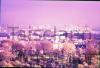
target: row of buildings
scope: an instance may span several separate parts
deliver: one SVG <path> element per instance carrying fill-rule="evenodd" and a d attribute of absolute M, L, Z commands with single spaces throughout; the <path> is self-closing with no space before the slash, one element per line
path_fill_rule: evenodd
<path fill-rule="evenodd" d="M 1 27 L 0 28 L 0 36 L 2 39 L 0 40 L 10 38 L 10 39 L 14 39 L 29 40 L 41 40 L 45 39 L 52 40 L 53 38 L 53 41 L 57 41 L 58 42 L 62 40 L 62 41 L 66 39 L 69 40 L 67 39 L 74 40 L 82 40 L 91 39 L 95 39 L 99 40 L 100 39 L 99 35 L 100 37 L 100 32 L 98 31 L 93 30 L 87 26 L 82 27 L 80 26 L 81 27 L 75 26 L 68 27 L 66 26 L 65 28 L 57 30 L 59 29 L 55 26 L 51 29 L 45 27 L 45 28 L 40 26 L 36 28 L 34 28 L 31 26 L 30 25 L 28 29 L 23 28 L 25 29 L 21 29 L 20 27 L 11 26 L 9 27 L 5 27 L 7 28 Z"/>

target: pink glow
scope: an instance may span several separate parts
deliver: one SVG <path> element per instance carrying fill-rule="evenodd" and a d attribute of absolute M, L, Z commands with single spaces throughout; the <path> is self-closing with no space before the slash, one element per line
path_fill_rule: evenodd
<path fill-rule="evenodd" d="M 78 2 L 80 1 L 73 2 L 75 1 L 39 1 L 17 0 L 2 0 L 1 7 L 1 23 L 7 24 L 11 25 L 10 24 L 20 25 L 24 25 L 24 27 L 29 27 L 26 25 L 32 24 L 36 26 L 43 25 L 43 24 L 54 25 L 59 26 L 67 24 L 74 24 L 78 25 L 79 24 L 81 25 L 86 24 L 93 28 L 99 28 L 100 26 L 100 2 L 91 1 L 81 2 L 83 1 Z"/>

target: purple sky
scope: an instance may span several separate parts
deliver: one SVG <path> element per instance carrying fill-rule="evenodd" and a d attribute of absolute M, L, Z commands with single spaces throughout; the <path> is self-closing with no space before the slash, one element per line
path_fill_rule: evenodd
<path fill-rule="evenodd" d="M 92 1 L 94 2 L 90 1 L 79 1 L 81 2 L 77 1 L 39 1 L 23 0 L 2 0 L 1 3 L 1 23 L 4 24 L 12 25 L 14 24 L 18 26 L 19 25 L 24 25 L 24 27 L 29 27 L 26 25 L 32 24 L 36 26 L 45 24 L 50 25 L 48 24 L 53 25 L 54 25 L 58 26 L 68 24 L 74 24 L 78 25 L 79 24 L 83 25 L 86 24 L 93 28 L 99 28 L 100 26 L 100 2 Z"/>

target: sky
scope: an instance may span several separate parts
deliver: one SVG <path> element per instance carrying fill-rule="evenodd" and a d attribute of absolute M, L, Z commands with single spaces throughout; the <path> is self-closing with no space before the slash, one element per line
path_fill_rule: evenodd
<path fill-rule="evenodd" d="M 72 25 L 70 24 L 77 25 L 88 25 L 90 28 L 95 29 L 99 29 L 100 25 L 100 2 L 94 1 L 40 1 L 24 0 L 1 0 L 1 20 L 0 25 L 4 26 L 7 25 L 11 26 L 12 25 L 19 26 L 28 27 L 28 25 L 38 26 L 43 25 L 57 26 L 60 27 L 66 25 Z"/>

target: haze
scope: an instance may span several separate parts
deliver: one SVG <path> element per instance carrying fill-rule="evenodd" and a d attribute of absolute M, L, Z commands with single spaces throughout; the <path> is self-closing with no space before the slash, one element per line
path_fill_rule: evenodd
<path fill-rule="evenodd" d="M 21 26 L 21 25 L 26 28 L 27 26 L 28 28 L 28 25 L 40 26 L 41 25 L 50 25 L 54 26 L 55 25 L 59 27 L 65 25 L 65 24 L 69 25 L 67 24 L 80 25 L 85 25 L 85 24 L 89 26 L 93 29 L 99 29 L 100 25 L 100 2 L 92 1 L 40 1 L 24 0 L 1 0 L 1 21 L 0 25 L 4 26 L 8 25 L 12 25 Z"/>

